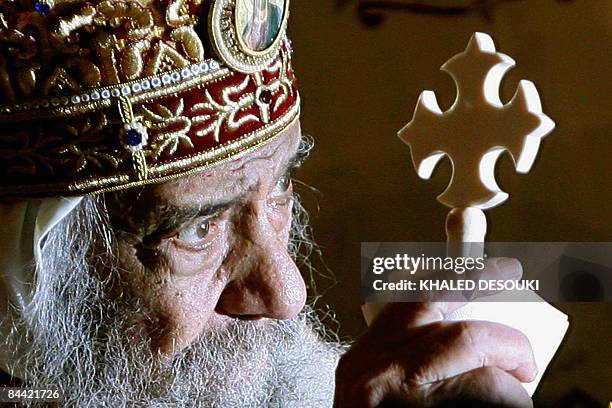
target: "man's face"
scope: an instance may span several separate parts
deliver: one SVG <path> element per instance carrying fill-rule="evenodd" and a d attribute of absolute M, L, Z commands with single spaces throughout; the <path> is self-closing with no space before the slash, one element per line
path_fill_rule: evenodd
<path fill-rule="evenodd" d="M 286 319 L 293 317 L 303 308 L 306 297 L 304 282 L 287 248 L 292 216 L 293 195 L 289 172 L 296 166 L 296 153 L 300 140 L 300 128 L 297 122 L 267 145 L 213 170 L 136 192 L 119 195 L 121 202 L 110 203 L 112 222 L 124 231 L 118 235 L 119 257 L 127 291 L 138 297 L 152 315 L 148 329 L 154 347 L 165 353 L 179 351 L 191 344 L 200 335 L 223 326 L 232 319 L 253 320 L 265 318 Z"/>
<path fill-rule="evenodd" d="M 303 228 L 292 222 L 293 196 L 288 174 L 307 151 L 297 123 L 264 146 L 208 172 L 199 173 L 166 184 L 95 197 L 84 197 L 79 206 L 49 232 L 41 254 L 44 264 L 34 290 L 36 301 L 15 324 L 16 329 L 6 343 L 18 345 L 22 338 L 32 338 L 28 351 L 20 354 L 16 364 L 23 369 L 32 384 L 49 384 L 61 390 L 67 407 L 79 407 L 87 400 L 91 406 L 107 407 L 122 406 L 328 406 L 333 394 L 334 369 L 343 346 L 322 340 L 325 330 L 311 308 L 304 308 L 306 294 L 303 280 L 288 251 L 288 237 L 308 241 Z"/>

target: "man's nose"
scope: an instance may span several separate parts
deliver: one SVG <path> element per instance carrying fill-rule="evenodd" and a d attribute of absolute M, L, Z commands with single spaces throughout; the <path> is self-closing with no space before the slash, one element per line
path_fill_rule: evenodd
<path fill-rule="evenodd" d="M 277 231 L 268 220 L 264 210 L 260 211 L 255 210 L 248 215 L 249 220 L 242 223 L 242 231 L 238 233 L 238 241 L 232 250 L 231 259 L 227 266 L 232 277 L 222 292 L 217 308 L 218 312 L 245 319 L 255 319 L 263 317 L 279 319 L 289 319 L 298 314 L 304 306 L 306 297 L 306 290 L 304 281 L 297 266 L 287 250 L 287 234 Z"/>

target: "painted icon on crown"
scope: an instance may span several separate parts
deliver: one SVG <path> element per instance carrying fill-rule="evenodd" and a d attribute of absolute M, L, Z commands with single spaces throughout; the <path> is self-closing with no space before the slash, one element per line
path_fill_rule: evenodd
<path fill-rule="evenodd" d="M 285 11 L 285 4 L 287 0 L 236 0 L 236 29 L 243 45 L 251 51 L 259 52 L 264 51 L 270 47 L 275 41 L 280 33 Z"/>

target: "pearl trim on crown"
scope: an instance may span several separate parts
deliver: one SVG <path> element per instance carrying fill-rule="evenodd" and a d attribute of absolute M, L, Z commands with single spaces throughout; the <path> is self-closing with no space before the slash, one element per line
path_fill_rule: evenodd
<path fill-rule="evenodd" d="M 129 96 L 144 93 L 153 89 L 157 90 L 176 85 L 187 80 L 200 76 L 207 75 L 221 68 L 221 64 L 215 59 L 209 59 L 177 70 L 165 72 L 130 83 L 124 83 L 102 88 L 97 88 L 81 94 L 67 95 L 35 100 L 21 103 L 0 106 L 0 114 L 10 114 L 25 111 L 30 111 L 41 110 L 66 106 L 77 106 L 82 104 L 101 100 L 116 99 L 122 96 Z"/>

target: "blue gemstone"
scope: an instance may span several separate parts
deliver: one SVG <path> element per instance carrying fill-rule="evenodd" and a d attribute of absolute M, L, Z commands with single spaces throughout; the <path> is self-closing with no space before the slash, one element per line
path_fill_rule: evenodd
<path fill-rule="evenodd" d="M 141 133 L 136 130 L 132 129 L 131 129 L 126 132 L 126 143 L 130 146 L 134 146 L 132 147 L 138 146 L 142 143 L 143 139 Z"/>
<path fill-rule="evenodd" d="M 35 2 L 34 9 L 35 11 L 40 14 L 47 14 L 50 10 L 50 5 L 46 3 L 42 2 L 37 2 L 36 4 Z"/>

